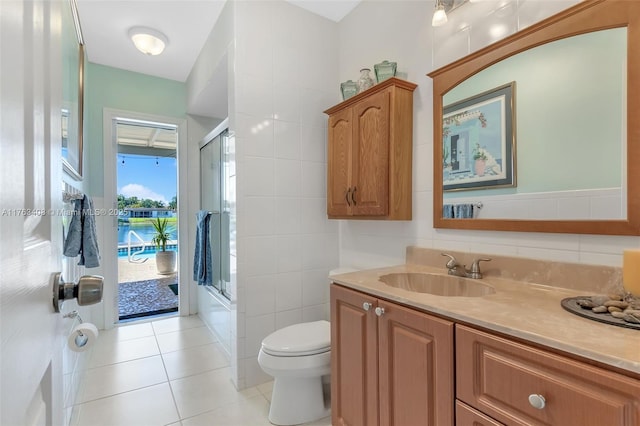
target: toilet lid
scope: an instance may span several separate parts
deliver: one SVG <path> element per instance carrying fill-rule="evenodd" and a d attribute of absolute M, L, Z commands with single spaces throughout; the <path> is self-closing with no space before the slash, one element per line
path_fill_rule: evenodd
<path fill-rule="evenodd" d="M 283 328 L 272 333 L 262 341 L 262 350 L 269 354 L 279 356 L 299 356 L 315 354 L 325 352 L 330 349 L 330 323 L 327 321 L 323 321 L 310 322 L 297 324 Z"/>

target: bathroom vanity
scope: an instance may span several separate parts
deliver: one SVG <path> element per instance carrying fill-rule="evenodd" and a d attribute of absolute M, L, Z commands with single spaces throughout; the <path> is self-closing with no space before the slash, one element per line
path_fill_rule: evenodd
<path fill-rule="evenodd" d="M 408 247 L 406 265 L 331 276 L 332 362 L 332 425 L 388 425 L 418 424 L 443 426 L 450 425 L 591 425 L 630 426 L 640 424 L 640 331 L 592 321 L 565 311 L 559 303 L 564 298 L 615 290 L 618 271 L 614 268 L 500 257 L 483 266 L 485 275 L 482 281 L 448 276 L 444 267 L 446 261 L 437 250 Z M 491 288 L 493 292 L 472 290 L 446 296 L 427 293 L 388 278 L 392 274 L 399 277 L 413 275 L 441 281 L 454 287 L 467 284 L 472 289 L 477 285 Z M 472 256 L 455 253 L 462 263 L 470 264 Z M 556 280 L 565 281 L 566 287 L 552 285 Z"/>

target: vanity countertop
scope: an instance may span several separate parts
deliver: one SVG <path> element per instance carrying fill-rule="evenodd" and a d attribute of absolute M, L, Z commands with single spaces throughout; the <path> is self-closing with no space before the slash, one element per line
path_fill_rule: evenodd
<path fill-rule="evenodd" d="M 495 277 L 485 277 L 480 282 L 492 286 L 496 293 L 480 297 L 449 297 L 413 292 L 389 286 L 378 280 L 380 276 L 391 273 L 426 273 L 446 275 L 446 269 L 406 263 L 398 266 L 333 275 L 329 277 L 329 281 L 354 289 L 465 323 L 474 325 L 573 354 L 640 375 L 640 330 L 626 328 L 594 321 L 565 311 L 560 305 L 561 299 L 590 294 L 583 291 L 517 281 Z"/>

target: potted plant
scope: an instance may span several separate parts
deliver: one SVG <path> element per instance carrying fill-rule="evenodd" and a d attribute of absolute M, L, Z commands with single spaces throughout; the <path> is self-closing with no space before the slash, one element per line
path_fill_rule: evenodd
<path fill-rule="evenodd" d="M 166 218 L 157 218 L 152 222 L 155 232 L 152 242 L 157 246 L 156 257 L 156 263 L 158 274 L 170 274 L 175 272 L 177 253 L 174 251 L 167 251 L 166 246 L 170 238 L 168 222 Z"/>
<path fill-rule="evenodd" d="M 475 174 L 479 176 L 483 176 L 485 172 L 486 164 L 487 157 L 484 149 L 480 147 L 480 145 L 476 142 L 476 146 L 473 152 L 473 157 L 475 161 Z"/>

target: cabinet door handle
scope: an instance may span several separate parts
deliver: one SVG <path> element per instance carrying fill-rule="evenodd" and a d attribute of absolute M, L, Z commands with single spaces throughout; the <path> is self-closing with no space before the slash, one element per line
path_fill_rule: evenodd
<path fill-rule="evenodd" d="M 544 408 L 546 403 L 546 402 L 545 398 L 541 395 L 537 394 L 530 394 L 528 398 L 530 405 L 535 408 L 540 410 Z"/>
<path fill-rule="evenodd" d="M 351 199 L 354 206 L 358 203 L 356 203 L 355 195 L 357 188 L 358 187 L 353 187 L 353 189 L 351 195 Z"/>
<path fill-rule="evenodd" d="M 373 305 L 371 304 L 373 303 L 365 302 L 364 302 L 362 306 L 365 311 L 369 311 Z"/>
<path fill-rule="evenodd" d="M 375 312 L 376 315 L 380 317 L 381 316 L 385 313 L 385 309 L 380 307 L 376 307 L 374 312 Z"/>
<path fill-rule="evenodd" d="M 351 192 L 351 188 L 348 188 L 348 189 L 345 196 L 346 201 L 349 207 L 350 205 L 351 207 L 351 205 L 350 201 L 349 196 Z"/>

